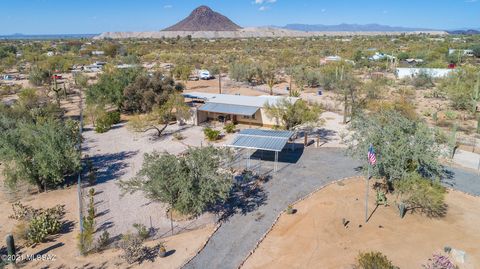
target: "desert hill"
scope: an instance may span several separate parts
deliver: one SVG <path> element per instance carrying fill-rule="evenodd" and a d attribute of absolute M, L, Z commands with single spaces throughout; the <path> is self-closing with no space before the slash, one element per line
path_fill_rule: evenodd
<path fill-rule="evenodd" d="M 236 31 L 242 28 L 230 20 L 230 19 L 206 6 L 201 6 L 192 11 L 192 12 L 189 16 L 184 19 L 176 24 L 165 29 L 162 31 L 195 31 L 193 32 L 202 31 Z"/>

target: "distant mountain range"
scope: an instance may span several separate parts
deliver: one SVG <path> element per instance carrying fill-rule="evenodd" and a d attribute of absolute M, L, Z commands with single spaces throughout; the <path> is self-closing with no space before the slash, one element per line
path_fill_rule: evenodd
<path fill-rule="evenodd" d="M 365 25 L 357 24 L 347 24 L 329 25 L 317 24 L 313 25 L 307 24 L 289 24 L 280 28 L 291 30 L 303 31 L 312 32 L 358 32 L 403 32 L 426 31 L 431 31 L 435 29 L 421 28 L 412 28 L 406 27 L 392 26 L 377 24 L 363 24 Z"/>
<path fill-rule="evenodd" d="M 476 35 L 480 34 L 480 29 L 463 29 L 459 30 L 451 30 L 447 31 L 448 34 L 455 35 Z"/>
<path fill-rule="evenodd" d="M 16 34 L 8 35 L 0 35 L 0 41 L 1 39 L 14 40 L 21 40 L 19 39 L 28 40 L 42 40 L 61 39 L 69 39 L 90 38 L 94 38 L 92 37 L 99 35 L 97 34 L 37 34 L 31 35 L 27 34 L 15 33 Z"/>

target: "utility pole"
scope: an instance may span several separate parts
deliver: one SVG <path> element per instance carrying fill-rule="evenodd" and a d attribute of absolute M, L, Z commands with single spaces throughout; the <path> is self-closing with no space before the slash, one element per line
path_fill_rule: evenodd
<path fill-rule="evenodd" d="M 222 94 L 221 82 L 221 78 L 222 74 L 221 75 L 221 70 L 220 70 L 218 75 L 219 77 L 219 94 Z"/>
<path fill-rule="evenodd" d="M 366 185 L 365 202 L 365 223 L 369 222 L 368 221 L 368 196 L 369 188 L 370 170 L 371 166 L 372 165 L 368 164 L 368 171 L 366 181 Z"/>

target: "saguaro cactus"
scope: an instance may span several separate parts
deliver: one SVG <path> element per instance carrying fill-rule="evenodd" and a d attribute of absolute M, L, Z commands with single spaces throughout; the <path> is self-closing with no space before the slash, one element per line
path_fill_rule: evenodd
<path fill-rule="evenodd" d="M 8 234 L 5 239 L 6 239 L 7 251 L 9 259 L 8 258 L 9 262 L 10 262 L 14 263 L 15 261 L 16 250 L 15 247 L 14 239 L 13 235 L 9 234 Z"/>

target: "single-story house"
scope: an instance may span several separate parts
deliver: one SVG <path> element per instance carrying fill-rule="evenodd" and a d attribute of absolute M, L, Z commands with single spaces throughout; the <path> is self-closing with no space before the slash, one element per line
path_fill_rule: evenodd
<path fill-rule="evenodd" d="M 106 55 L 105 54 L 105 52 L 103 52 L 105 51 L 95 50 L 91 52 L 91 55 L 100 56 Z"/>
<path fill-rule="evenodd" d="M 225 122 L 231 122 L 259 126 L 272 127 L 279 124 L 276 119 L 269 116 L 264 108 L 266 104 L 274 105 L 283 99 L 293 103 L 297 102 L 300 98 L 263 95 L 264 96 L 248 96 L 221 94 L 216 94 L 195 92 L 185 93 L 183 95 L 192 108 L 193 115 L 192 119 L 192 123 L 197 125 L 210 120 Z"/>
<path fill-rule="evenodd" d="M 392 60 L 393 60 L 397 59 L 393 56 L 387 54 L 376 52 L 373 56 L 369 57 L 369 60 L 372 61 L 377 61 L 385 59 Z"/>
<path fill-rule="evenodd" d="M 418 75 L 418 74 L 425 73 L 429 75 L 434 78 L 439 78 L 448 76 L 454 69 L 442 68 L 396 68 L 395 73 L 396 77 L 400 79 L 408 78 L 412 78 Z"/>
<path fill-rule="evenodd" d="M 451 55 L 457 52 L 458 51 L 464 56 L 474 57 L 474 53 L 472 49 L 449 49 L 448 54 Z"/>

